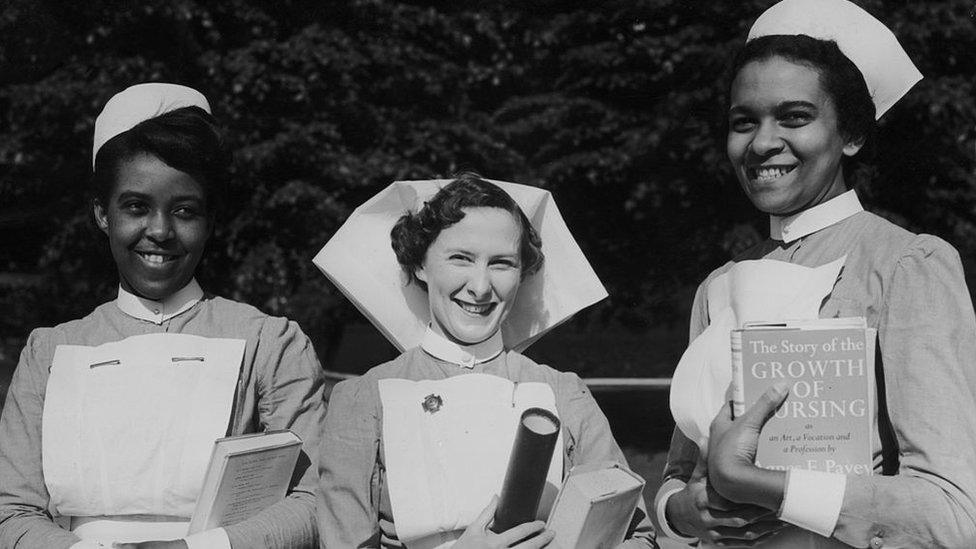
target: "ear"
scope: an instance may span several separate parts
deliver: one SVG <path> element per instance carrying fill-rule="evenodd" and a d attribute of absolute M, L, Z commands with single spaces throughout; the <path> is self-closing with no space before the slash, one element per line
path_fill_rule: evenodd
<path fill-rule="evenodd" d="M 858 153 L 865 144 L 865 137 L 859 137 L 849 141 L 844 145 L 842 153 L 846 156 L 851 157 Z"/>
<path fill-rule="evenodd" d="M 426 266 L 422 265 L 414 271 L 414 274 L 417 279 L 426 284 L 428 283 L 425 267 Z"/>
<path fill-rule="evenodd" d="M 93 202 L 93 214 L 96 224 L 100 230 L 107 234 L 109 224 L 106 210 L 100 199 L 95 199 Z"/>

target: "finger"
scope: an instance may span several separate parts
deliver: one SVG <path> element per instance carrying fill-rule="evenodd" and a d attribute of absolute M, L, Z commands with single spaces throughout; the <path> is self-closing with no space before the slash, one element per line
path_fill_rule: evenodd
<path fill-rule="evenodd" d="M 498 495 L 493 495 L 487 506 L 482 511 L 474 520 L 471 525 L 478 527 L 482 530 L 486 529 L 493 519 L 497 507 L 498 499 Z"/>
<path fill-rule="evenodd" d="M 378 522 L 379 524 L 381 547 L 404 547 L 398 539 L 396 532 L 394 523 L 383 518 L 379 518 Z"/>
<path fill-rule="evenodd" d="M 775 517 L 776 513 L 768 509 L 757 506 L 736 504 L 736 507 L 727 509 L 714 509 L 710 508 L 710 514 L 716 522 L 726 526 L 739 527 L 743 527 L 753 523 Z"/>
<path fill-rule="evenodd" d="M 543 530 L 542 532 L 529 538 L 515 545 L 511 545 L 510 547 L 521 549 L 540 549 L 547 546 L 555 537 L 555 533 L 550 530 Z"/>
<path fill-rule="evenodd" d="M 740 542 L 754 542 L 765 537 L 781 530 L 788 525 L 780 520 L 767 520 L 754 523 L 745 528 L 726 527 L 720 526 L 710 529 L 714 532 L 716 539 Z"/>
<path fill-rule="evenodd" d="M 744 426 L 758 432 L 784 401 L 789 393 L 790 389 L 790 384 L 783 382 L 779 382 L 766 390 L 763 394 L 745 413 L 738 421 L 744 423 Z"/>
<path fill-rule="evenodd" d="M 715 517 L 725 517 L 729 516 L 746 518 L 750 522 L 763 517 L 774 515 L 775 512 L 766 508 L 756 505 L 739 503 L 729 500 L 717 492 L 710 484 L 706 484 L 705 491 L 705 504 Z"/>
<path fill-rule="evenodd" d="M 499 539 L 509 546 L 543 530 L 545 526 L 544 522 L 540 520 L 536 520 L 518 525 L 500 534 Z"/>
<path fill-rule="evenodd" d="M 733 422 L 732 417 L 732 405 L 731 401 L 726 404 L 722 405 L 712 422 L 710 426 L 710 438 L 713 439 L 717 438 L 719 434 L 723 433 L 732 427 Z"/>

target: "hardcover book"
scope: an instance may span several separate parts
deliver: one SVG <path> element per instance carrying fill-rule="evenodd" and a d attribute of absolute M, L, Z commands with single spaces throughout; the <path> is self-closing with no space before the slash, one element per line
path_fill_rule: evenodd
<path fill-rule="evenodd" d="M 872 474 L 872 435 L 874 427 L 874 366 L 876 331 L 866 327 L 865 319 L 858 317 L 770 323 L 748 323 L 741 329 L 732 331 L 733 407 L 735 417 L 742 414 L 770 387 L 778 382 L 787 382 L 792 386 L 786 400 L 764 427 L 760 435 L 756 464 L 765 468 L 783 470 L 794 468 L 849 474 Z"/>
<path fill-rule="evenodd" d="M 556 549 L 599 549 L 616 547 L 623 541 L 640 498 L 644 483 L 642 478 L 616 463 L 604 463 L 595 465 L 574 467 L 564 481 L 547 522 L 547 528 L 556 534 L 549 546 Z"/>
<path fill-rule="evenodd" d="M 294 471 L 301 448 L 302 440 L 289 430 L 281 430 L 223 438 L 216 440 L 204 481 L 189 527 L 188 534 L 233 524 L 246 519 L 284 498 Z"/>

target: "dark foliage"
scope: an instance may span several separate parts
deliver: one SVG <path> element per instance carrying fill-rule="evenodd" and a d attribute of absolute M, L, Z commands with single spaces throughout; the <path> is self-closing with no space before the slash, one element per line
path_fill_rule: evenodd
<path fill-rule="evenodd" d="M 728 169 L 722 132 L 727 63 L 751 22 L 770 0 L 687 2 L 675 0 L 456 3 L 362 0 L 313 1 L 91 0 L 9 0 L 0 17 L 0 244 L 0 334 L 20 339 L 33 327 L 77 317 L 111 296 L 117 281 L 101 235 L 92 231 L 83 199 L 89 178 L 92 122 L 112 93 L 134 83 L 156 80 L 188 84 L 205 92 L 228 131 L 234 153 L 229 213 L 220 223 L 199 276 L 209 290 L 299 320 L 327 359 L 355 312 L 309 261 L 354 207 L 394 179 L 445 177 L 462 170 L 550 189 L 612 296 L 582 320 L 615 322 L 636 329 L 682 319 L 689 304 L 688 288 L 736 251 L 760 238 L 763 222 L 742 197 Z M 862 4 L 890 25 L 927 77 L 882 122 L 876 157 L 856 174 L 868 207 L 910 228 L 939 234 L 960 248 L 966 259 L 976 256 L 976 30 L 971 1 L 889 2 L 870 0 Z"/>

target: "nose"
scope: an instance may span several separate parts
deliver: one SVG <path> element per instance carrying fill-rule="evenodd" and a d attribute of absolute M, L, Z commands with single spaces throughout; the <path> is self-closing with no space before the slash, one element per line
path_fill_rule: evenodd
<path fill-rule="evenodd" d="M 172 221 L 167 213 L 162 211 L 157 211 L 148 217 L 146 229 L 146 236 L 152 240 L 158 242 L 163 242 L 175 237 L 174 229 Z"/>
<path fill-rule="evenodd" d="M 476 265 L 471 271 L 466 286 L 467 293 L 474 299 L 478 301 L 485 301 L 489 299 L 491 294 L 491 282 L 488 269 L 486 265 Z"/>
<path fill-rule="evenodd" d="M 750 145 L 750 151 L 759 156 L 768 156 L 776 153 L 783 149 L 784 143 L 782 137 L 779 133 L 779 128 L 777 124 L 765 121 L 758 125 Z"/>

